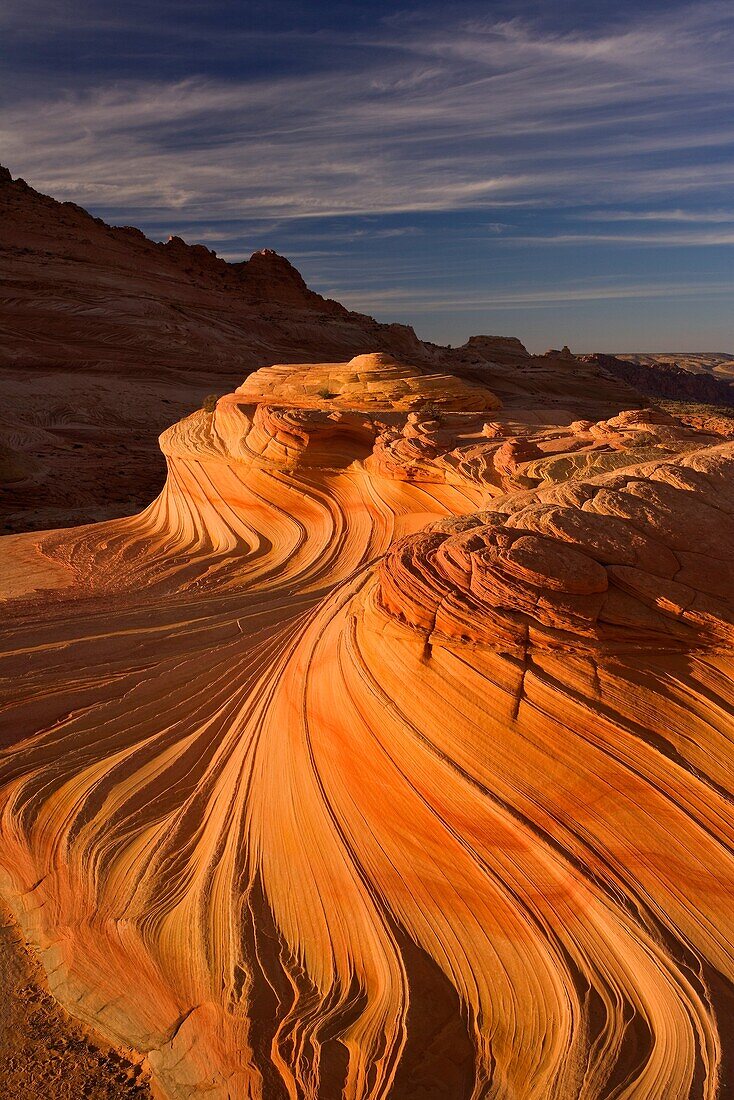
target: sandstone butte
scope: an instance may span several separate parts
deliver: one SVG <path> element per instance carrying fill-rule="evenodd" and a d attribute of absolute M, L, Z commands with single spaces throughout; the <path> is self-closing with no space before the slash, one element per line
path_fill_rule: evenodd
<path fill-rule="evenodd" d="M 0 764 L 0 888 L 45 967 L 52 993 L 75 1017 L 140 1058 L 159 1097 L 253 1100 L 511 1100 L 710 1100 L 734 1086 L 734 826 L 731 815 L 734 622 L 734 441 L 687 425 L 659 410 L 619 407 L 620 391 L 583 395 L 578 375 L 536 360 L 537 394 L 496 366 L 503 399 L 484 381 L 426 367 L 382 351 L 333 362 L 264 367 L 227 395 L 162 432 L 168 479 L 158 498 L 139 514 L 80 527 L 3 538 L 3 728 Z"/>

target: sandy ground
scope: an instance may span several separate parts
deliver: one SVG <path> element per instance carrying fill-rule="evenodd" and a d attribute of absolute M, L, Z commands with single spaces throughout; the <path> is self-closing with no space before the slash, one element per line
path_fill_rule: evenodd
<path fill-rule="evenodd" d="M 81 1027 L 58 1004 L 47 990 L 44 975 L 7 908 L 0 902 L 0 987 L 4 993 L 0 1000 L 0 1099 L 7 1100 L 142 1100 L 151 1096 L 143 1069 Z"/>

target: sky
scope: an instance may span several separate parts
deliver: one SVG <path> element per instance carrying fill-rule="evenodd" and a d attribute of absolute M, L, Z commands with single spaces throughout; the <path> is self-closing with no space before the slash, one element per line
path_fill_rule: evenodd
<path fill-rule="evenodd" d="M 0 162 L 42 192 L 79 203 L 111 223 L 136 225 L 157 240 L 174 233 L 236 261 L 268 246 L 289 257 L 314 289 L 383 320 L 411 323 L 422 338 L 458 345 L 475 333 L 517 335 L 534 351 L 567 344 L 575 351 L 734 351 L 734 4 L 729 0 L 688 4 L 593 0 L 494 2 L 260 0 L 3 0 L 0 4 Z"/>

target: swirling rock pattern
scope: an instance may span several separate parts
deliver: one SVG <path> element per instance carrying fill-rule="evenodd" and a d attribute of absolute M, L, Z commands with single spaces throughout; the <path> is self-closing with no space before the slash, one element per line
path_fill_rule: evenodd
<path fill-rule="evenodd" d="M 5 539 L 4 721 L 0 775 L 0 884 L 39 952 L 55 995 L 78 1016 L 145 1057 L 161 1097 L 416 1100 L 423 1098 L 712 1100 L 732 1079 L 734 837 L 731 816 L 734 619 L 734 446 L 649 411 L 524 430 L 472 383 L 451 379 L 437 404 L 434 378 L 377 355 L 349 363 L 260 370 L 235 392 L 163 433 L 169 480 L 161 496 L 139 516 L 69 531 Z"/>
<path fill-rule="evenodd" d="M 463 347 L 443 347 L 421 340 L 408 325 L 382 323 L 314 293 L 287 259 L 265 248 L 242 262 L 227 262 L 202 245 L 188 245 L 178 237 L 156 243 L 134 227 L 112 227 L 74 204 L 44 196 L 0 167 L 0 532 L 20 532 L 72 526 L 137 513 L 162 487 L 166 470 L 156 446 L 158 433 L 212 396 L 230 392 L 248 372 L 267 364 L 327 360 L 318 383 L 312 370 L 301 370 L 298 380 L 288 367 L 278 368 L 292 404 L 297 381 L 304 393 L 348 389 L 363 403 L 371 387 L 360 379 L 360 370 L 341 361 L 371 348 L 434 370 L 433 399 L 439 405 L 459 374 L 478 385 L 486 401 L 487 387 L 505 403 L 549 411 L 581 406 L 578 413 L 596 421 L 640 404 L 640 394 L 596 366 L 559 353 L 532 357 L 518 340 L 489 336 L 473 337 Z M 396 400 L 410 393 L 394 374 Z M 332 371 L 342 372 L 336 388 L 328 383 Z M 375 363 L 365 371 L 376 384 Z M 276 379 L 265 390 L 273 398 Z"/>

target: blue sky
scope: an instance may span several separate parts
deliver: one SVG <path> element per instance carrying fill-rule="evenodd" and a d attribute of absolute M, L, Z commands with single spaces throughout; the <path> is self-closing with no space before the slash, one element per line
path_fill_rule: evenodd
<path fill-rule="evenodd" d="M 457 344 L 476 332 L 518 335 L 534 350 L 567 343 L 575 350 L 734 350 L 734 6 L 730 0 L 689 4 L 641 2 L 497 3 L 272 2 L 43 0 L 5 0 L 0 8 L 1 76 L 0 161 L 42 191 L 78 202 L 115 224 L 136 224 L 157 239 L 174 232 L 237 260 L 266 245 L 289 256 L 314 288 L 381 319 L 410 322 L 422 337 Z"/>

